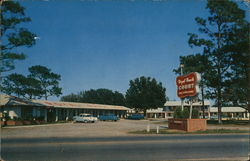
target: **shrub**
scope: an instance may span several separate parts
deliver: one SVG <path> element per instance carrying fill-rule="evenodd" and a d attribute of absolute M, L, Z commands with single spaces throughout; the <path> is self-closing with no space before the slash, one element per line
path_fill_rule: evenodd
<path fill-rule="evenodd" d="M 183 118 L 183 114 L 181 110 L 181 107 L 177 107 L 174 113 L 174 118 Z"/>
<path fill-rule="evenodd" d="M 36 120 L 41 121 L 45 120 L 44 119 L 44 117 L 42 116 L 40 116 L 36 118 Z"/>
<path fill-rule="evenodd" d="M 189 109 L 190 108 L 184 108 L 182 112 L 183 114 L 183 118 L 187 119 L 188 117 L 189 119 L 189 112 L 190 114 Z"/>
<path fill-rule="evenodd" d="M 192 118 L 199 118 L 199 111 L 197 109 L 193 109 L 192 112 Z"/>
<path fill-rule="evenodd" d="M 11 119 L 8 113 L 4 112 L 3 115 L 3 119 L 5 119 L 5 121 L 11 120 Z"/>
<path fill-rule="evenodd" d="M 174 118 L 182 118 L 186 119 L 189 118 L 190 110 L 189 108 L 184 108 L 182 112 L 181 109 L 181 107 L 177 107 L 174 113 Z M 199 112 L 198 110 L 193 108 L 192 111 L 192 118 L 199 118 Z"/>

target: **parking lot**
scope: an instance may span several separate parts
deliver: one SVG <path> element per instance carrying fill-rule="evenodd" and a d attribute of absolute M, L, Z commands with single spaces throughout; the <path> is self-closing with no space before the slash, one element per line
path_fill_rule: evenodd
<path fill-rule="evenodd" d="M 155 129 L 157 126 L 166 127 L 168 123 L 164 122 L 156 125 L 156 121 L 142 120 L 123 120 L 123 119 L 116 122 L 108 121 L 99 121 L 95 123 L 66 123 L 54 124 L 40 125 L 16 127 L 6 128 L 2 128 L 2 138 L 17 138 L 46 137 L 95 137 L 118 136 L 127 136 L 129 131 L 145 130 L 149 124 L 151 129 Z"/>
<path fill-rule="evenodd" d="M 67 123 L 40 125 L 28 126 L 5 127 L 1 129 L 2 138 L 1 143 L 2 157 L 6 160 L 92 160 L 174 160 L 178 160 L 190 158 L 198 160 L 202 158 L 204 160 L 228 160 L 234 158 L 231 160 L 245 160 L 248 152 L 248 135 L 245 134 L 241 135 L 236 134 L 226 135 L 163 135 L 155 135 L 129 134 L 130 131 L 145 130 L 149 124 L 151 128 L 155 130 L 156 126 L 167 127 L 166 121 L 162 120 L 157 121 L 143 120 L 120 120 L 116 122 L 106 121 L 99 121 L 95 123 Z M 213 126 L 213 128 L 222 128 L 220 127 Z M 180 151 L 184 151 L 180 156 Z M 199 153 L 196 152 L 199 148 Z"/>
<path fill-rule="evenodd" d="M 132 120 L 122 119 L 116 122 L 110 121 L 98 121 L 95 123 L 62 123 L 54 124 L 38 125 L 26 126 L 6 127 L 1 129 L 1 138 L 21 138 L 52 137 L 107 137 L 120 136 L 124 136 L 137 135 L 135 134 L 130 134 L 127 132 L 142 130 L 146 130 L 148 125 L 150 126 L 150 129 L 154 129 L 158 126 L 161 128 L 167 128 L 167 122 L 164 120 Z M 236 129 L 247 130 L 250 128 L 247 126 L 223 125 L 208 125 L 207 128 L 210 129 Z"/>

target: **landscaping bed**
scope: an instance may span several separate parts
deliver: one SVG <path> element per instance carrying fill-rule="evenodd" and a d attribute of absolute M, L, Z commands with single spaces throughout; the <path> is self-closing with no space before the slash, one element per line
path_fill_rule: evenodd
<path fill-rule="evenodd" d="M 65 123 L 72 122 L 70 121 L 66 121 L 50 122 L 40 121 L 36 120 L 32 121 L 25 121 L 27 120 L 23 121 L 19 121 L 10 120 L 3 122 L 2 120 L 1 122 L 1 126 L 22 126 L 33 125 L 37 125 L 52 124 Z"/>
<path fill-rule="evenodd" d="M 250 121 L 248 120 L 222 120 L 222 124 L 225 125 L 249 125 Z M 218 125 L 221 125 L 219 124 L 218 124 L 218 120 L 207 120 L 207 124 Z"/>
<path fill-rule="evenodd" d="M 180 130 L 164 129 L 160 129 L 158 134 L 220 134 L 237 133 L 249 133 L 250 131 L 248 130 L 231 129 L 208 129 L 204 131 L 202 131 L 188 132 Z M 150 132 L 145 131 L 147 130 L 136 131 L 128 132 L 131 134 L 157 134 L 157 133 L 156 129 L 151 129 Z"/>

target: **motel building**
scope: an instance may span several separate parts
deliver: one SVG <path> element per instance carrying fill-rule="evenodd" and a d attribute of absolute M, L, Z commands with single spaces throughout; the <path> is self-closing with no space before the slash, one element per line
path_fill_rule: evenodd
<path fill-rule="evenodd" d="M 150 118 L 164 118 L 166 119 L 173 118 L 174 113 L 177 107 L 181 107 L 181 101 L 167 101 L 164 105 L 164 107 L 162 108 L 147 110 L 147 117 Z M 194 102 L 192 106 L 197 109 L 199 110 L 200 115 L 201 119 L 203 115 L 202 110 L 202 102 Z M 209 116 L 209 112 L 210 102 L 208 101 L 204 101 L 205 113 L 206 119 Z M 188 102 L 184 101 L 184 108 L 188 107 L 189 109 L 190 105 Z"/>
<path fill-rule="evenodd" d="M 181 107 L 181 101 L 167 101 L 164 105 L 164 107 L 162 108 L 153 109 L 147 110 L 147 118 L 161 118 L 166 119 L 173 118 L 174 112 L 175 111 L 177 107 Z M 241 107 L 222 107 L 222 120 L 233 119 L 247 120 L 250 118 L 249 113 L 247 110 Z M 204 101 L 204 106 L 205 118 L 208 119 L 217 119 L 218 115 L 218 108 L 216 107 L 211 107 L 209 101 Z M 194 109 L 198 109 L 200 117 L 201 118 L 203 118 L 203 113 L 202 102 L 196 102 L 192 105 Z M 190 108 L 190 104 L 184 101 L 184 108 Z"/>
<path fill-rule="evenodd" d="M 41 100 L 29 99 L 25 99 L 12 96 L 4 95 L 0 95 L 0 102 L 1 116 L 6 113 L 11 119 L 18 118 L 24 119 L 31 118 L 38 118 L 43 120 L 46 122 L 62 121 L 63 120 L 69 121 L 73 119 L 73 116 L 79 115 L 81 113 L 88 113 L 93 115 L 97 117 L 103 114 L 114 114 L 120 118 L 124 118 L 129 108 L 123 106 L 107 105 L 96 104 L 86 103 L 64 102 L 54 101 Z"/>
<path fill-rule="evenodd" d="M 225 120 L 235 119 L 238 120 L 236 119 L 245 120 L 249 120 L 250 116 L 249 112 L 247 112 L 247 110 L 241 107 L 222 107 L 221 112 L 222 110 L 222 119 Z M 211 107 L 210 110 L 210 119 L 217 119 L 218 115 L 218 107 Z"/>

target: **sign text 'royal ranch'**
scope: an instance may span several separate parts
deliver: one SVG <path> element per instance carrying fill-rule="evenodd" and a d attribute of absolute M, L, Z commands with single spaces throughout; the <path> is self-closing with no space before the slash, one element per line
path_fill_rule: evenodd
<path fill-rule="evenodd" d="M 190 96 L 194 96 L 198 94 L 199 90 L 199 83 L 201 78 L 199 73 L 195 72 L 185 75 L 181 76 L 179 76 L 176 78 L 177 90 L 177 96 L 181 98 L 189 97 Z"/>

